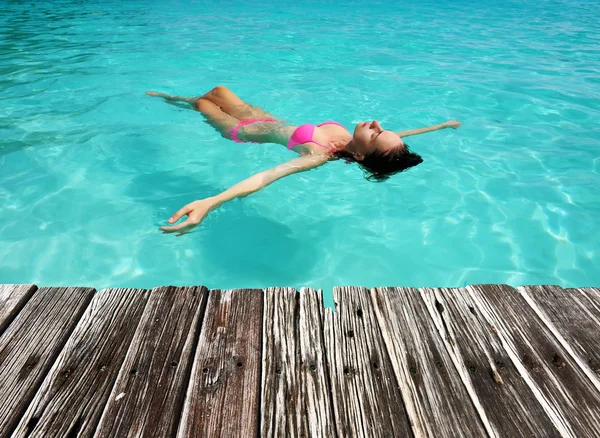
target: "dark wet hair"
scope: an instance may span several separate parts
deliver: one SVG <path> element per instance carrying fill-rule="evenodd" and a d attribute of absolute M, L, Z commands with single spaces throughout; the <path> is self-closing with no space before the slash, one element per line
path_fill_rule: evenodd
<path fill-rule="evenodd" d="M 338 151 L 334 153 L 336 157 L 344 159 L 348 162 L 356 162 L 362 169 L 368 181 L 379 182 L 385 181 L 391 176 L 395 174 L 417 165 L 423 161 L 421 156 L 409 150 L 409 146 L 405 143 L 405 148 L 393 148 L 390 152 L 386 153 L 376 150 L 366 156 L 361 161 L 357 161 L 351 154 L 345 151 Z"/>

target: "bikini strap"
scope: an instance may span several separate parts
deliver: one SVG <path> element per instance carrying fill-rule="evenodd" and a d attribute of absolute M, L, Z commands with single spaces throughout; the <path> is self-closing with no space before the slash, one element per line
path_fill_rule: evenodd
<path fill-rule="evenodd" d="M 337 151 L 336 149 L 328 145 L 323 145 L 313 140 L 312 142 L 323 148 L 327 149 L 331 152 L 334 153 Z"/>

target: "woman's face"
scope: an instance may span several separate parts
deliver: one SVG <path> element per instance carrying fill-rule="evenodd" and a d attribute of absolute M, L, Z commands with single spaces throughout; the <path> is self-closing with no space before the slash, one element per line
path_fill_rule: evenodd
<path fill-rule="evenodd" d="M 353 141 L 356 151 L 357 159 L 362 159 L 370 153 L 376 150 L 386 153 L 399 147 L 405 148 L 404 142 L 397 134 L 389 130 L 384 130 L 381 126 L 378 121 L 374 120 L 371 122 L 361 122 L 356 125 L 353 135 Z"/>

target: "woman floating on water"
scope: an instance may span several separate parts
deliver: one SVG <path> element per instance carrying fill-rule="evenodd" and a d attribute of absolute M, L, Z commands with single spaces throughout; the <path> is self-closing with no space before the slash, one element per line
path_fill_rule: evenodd
<path fill-rule="evenodd" d="M 339 123 L 331 121 L 318 125 L 306 124 L 298 127 L 285 124 L 263 110 L 246 103 L 224 86 L 218 86 L 201 97 L 188 98 L 147 91 L 147 95 L 162 97 L 169 103 L 186 102 L 202 113 L 210 124 L 225 137 L 236 142 L 277 143 L 286 146 L 301 156 L 286 163 L 256 174 L 213 197 L 191 202 L 175 213 L 168 221 L 171 225 L 187 214 L 187 219 L 180 224 L 160 227 L 166 233 L 186 233 L 198 225 L 208 213 L 226 202 L 258 191 L 277 180 L 286 176 L 318 167 L 331 160 L 344 159 L 348 162 L 356 162 L 365 172 L 369 181 L 384 181 L 392 175 L 422 163 L 422 158 L 410 150 L 401 138 L 446 128 L 459 128 L 460 122 L 452 120 L 430 127 L 396 132 L 384 130 L 377 121 L 357 123 L 352 134 Z"/>

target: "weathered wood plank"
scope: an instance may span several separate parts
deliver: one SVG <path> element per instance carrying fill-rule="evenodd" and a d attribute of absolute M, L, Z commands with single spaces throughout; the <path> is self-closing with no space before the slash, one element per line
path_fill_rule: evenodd
<path fill-rule="evenodd" d="M 478 310 L 495 331 L 505 350 L 546 412 L 562 435 L 577 437 L 596 437 L 600 435 L 600 394 L 580 368 L 548 330 L 518 291 L 506 285 L 475 285 L 467 288 Z"/>
<path fill-rule="evenodd" d="M 31 437 L 68 436 L 89 437 L 93 435 L 145 306 L 147 298 L 147 291 L 131 289 L 104 289 L 97 293 L 72 334 L 26 412 L 12 437 Z"/>
<path fill-rule="evenodd" d="M 415 436 L 447 437 L 456 436 L 459 431 L 461 436 L 481 437 L 486 435 L 487 417 L 484 424 L 474 407 L 473 403 L 462 382 L 430 315 L 419 291 L 413 288 L 376 288 L 371 290 L 371 297 L 377 318 L 404 401 L 410 422 Z"/>
<path fill-rule="evenodd" d="M 301 361 L 300 386 L 303 392 L 304 402 L 301 407 L 303 413 L 300 431 L 300 437 L 319 437 L 334 438 L 338 436 L 335 426 L 335 420 L 331 398 L 330 372 L 328 368 L 326 352 L 327 348 L 324 340 L 323 329 L 324 322 L 322 294 L 312 289 L 302 289 L 299 295 L 300 312 L 299 317 L 300 354 Z"/>
<path fill-rule="evenodd" d="M 600 309 L 582 290 L 567 291 L 557 286 L 527 286 L 518 288 L 518 290 L 550 331 L 554 334 L 564 348 L 581 368 L 598 390 L 600 392 Z"/>
<path fill-rule="evenodd" d="M 293 437 L 299 436 L 300 399 L 298 378 L 297 374 L 300 369 L 297 358 L 297 326 L 296 313 L 298 306 L 298 295 L 295 289 L 275 289 L 269 288 L 264 291 L 264 302 L 262 363 L 261 423 L 261 437 L 274 437 L 278 436 Z"/>
<path fill-rule="evenodd" d="M 261 411 L 261 437 L 335 437 L 334 420 L 330 397 L 329 375 L 324 354 L 325 349 L 322 332 L 322 301 L 319 293 L 312 289 L 303 289 L 299 294 L 293 288 L 270 288 L 265 290 L 265 305 L 263 325 L 263 357 Z"/>
<path fill-rule="evenodd" d="M 465 289 L 436 289 L 424 288 L 420 289 L 430 315 L 434 321 L 457 370 L 491 436 L 503 436 L 510 437 L 539 435 L 542 430 L 545 437 L 561 436 L 523 379 L 489 326 L 476 312 L 471 298 Z M 436 367 L 443 367 L 442 363 L 436 363 Z"/>
<path fill-rule="evenodd" d="M 335 313 L 325 308 L 324 319 L 324 337 L 329 368 L 335 418 L 338 437 L 375 437 L 410 436 L 411 432 L 406 412 L 390 360 L 386 351 L 367 290 L 361 287 L 335 287 L 334 298 L 337 308 Z"/>
<path fill-rule="evenodd" d="M 596 288 L 584 287 L 585 288 L 571 289 L 565 289 L 568 291 L 576 290 L 585 295 L 594 305 L 596 309 L 600 308 L 600 289 Z"/>
<path fill-rule="evenodd" d="M 258 434 L 261 358 L 262 342 L 263 294 L 261 290 L 240 290 L 231 291 L 211 290 L 196 352 L 190 381 L 178 432 L 178 437 L 194 437 L 198 436 L 219 437 L 252 437 Z"/>
<path fill-rule="evenodd" d="M 89 288 L 60 287 L 56 288 L 41 288 L 31 298 L 0 338 L 0 438 L 10 436 L 42 382 L 92 298 L 95 289 Z"/>
<path fill-rule="evenodd" d="M 37 289 L 37 286 L 33 285 L 20 285 L 0 284 L 0 337 L 5 330 Z"/>
<path fill-rule="evenodd" d="M 583 295 L 587 298 L 588 302 L 587 304 L 593 309 L 597 311 L 600 310 L 600 288 L 593 288 L 585 287 L 583 288 L 568 288 L 564 290 L 568 293 L 579 293 Z"/>
<path fill-rule="evenodd" d="M 95 437 L 109 437 L 174 436 L 178 425 L 192 365 L 193 348 L 198 338 L 201 321 L 208 296 L 208 290 L 204 287 L 160 287 L 153 290 L 134 337 L 97 429 Z"/>

